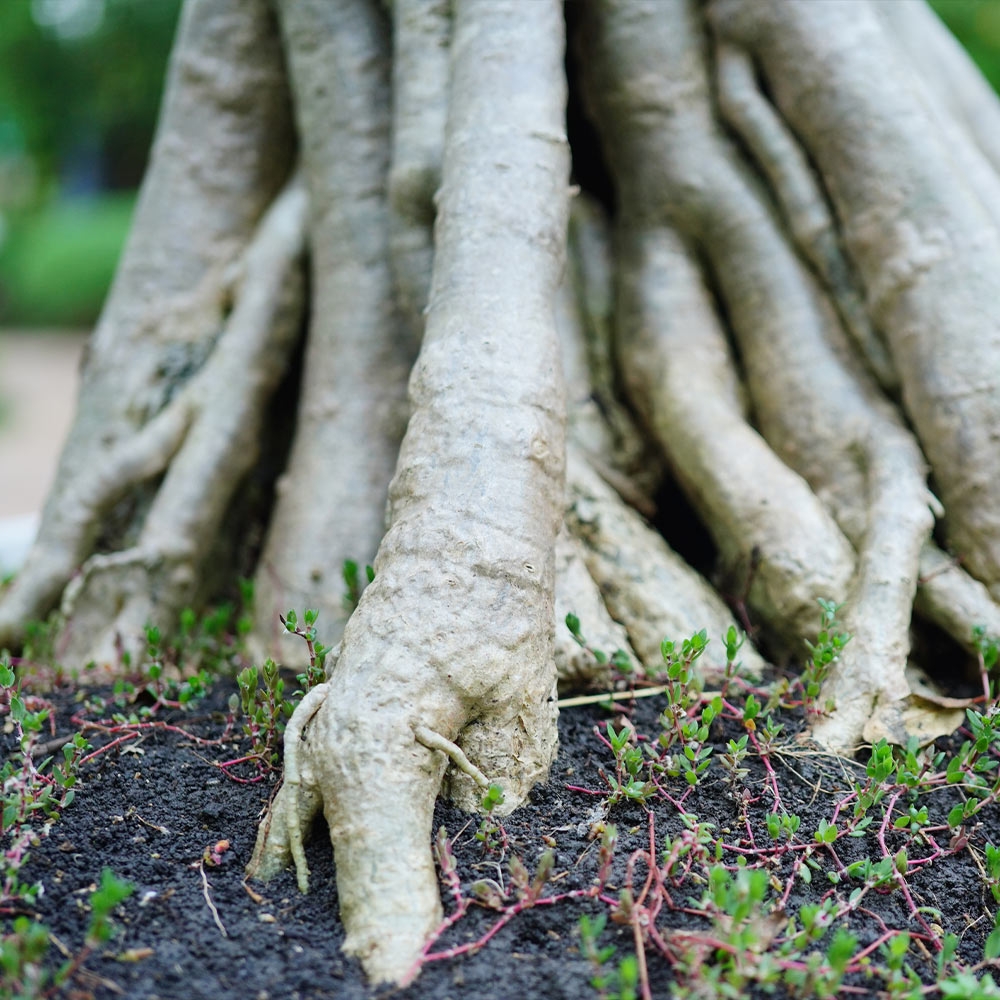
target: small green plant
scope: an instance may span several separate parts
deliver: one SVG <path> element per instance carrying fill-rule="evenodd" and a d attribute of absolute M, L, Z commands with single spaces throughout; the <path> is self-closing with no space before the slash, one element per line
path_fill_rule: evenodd
<path fill-rule="evenodd" d="M 833 663 L 837 661 L 843 650 L 851 638 L 851 634 L 839 631 L 840 624 L 836 615 L 843 606 L 830 600 L 818 599 L 821 609 L 821 626 L 815 644 L 806 642 L 811 656 L 807 661 L 800 680 L 803 693 L 803 704 L 807 712 L 814 713 L 821 711 L 816 704 L 823 684 Z M 825 705 L 822 710 L 829 710 L 833 706 Z"/>
<path fill-rule="evenodd" d="M 484 814 L 475 836 L 483 845 L 486 852 L 491 853 L 504 848 L 506 844 L 506 834 L 502 826 L 493 815 L 494 811 L 504 802 L 504 792 L 502 786 L 491 782 L 481 803 Z"/>
<path fill-rule="evenodd" d="M 605 913 L 593 918 L 584 913 L 579 919 L 578 928 L 582 954 L 590 961 L 593 971 L 590 982 L 602 1000 L 636 1000 L 638 993 L 638 964 L 635 955 L 627 955 L 618 966 L 609 964 L 617 949 L 612 945 L 599 946 L 599 941 L 605 929 L 607 920 Z"/>
<path fill-rule="evenodd" d="M 643 781 L 639 776 L 645 766 L 646 758 L 639 746 L 629 744 L 633 732 L 627 725 L 617 732 L 609 721 L 607 725 L 607 741 L 597 729 L 598 737 L 610 747 L 615 757 L 615 775 L 611 777 L 601 772 L 611 789 L 611 795 L 608 802 L 611 806 L 624 799 L 628 799 L 641 802 L 655 792 L 655 786 L 650 782 Z"/>
<path fill-rule="evenodd" d="M 37 897 L 39 886 L 22 883 L 20 873 L 28 858 L 29 849 L 46 836 L 50 825 L 73 800 L 79 765 L 90 746 L 79 732 L 61 748 L 62 762 L 54 763 L 51 756 L 35 762 L 34 751 L 51 709 L 45 706 L 32 709 L 31 700 L 21 693 L 20 684 L 8 660 L 0 660 L 0 704 L 6 707 L 17 743 L 17 751 L 0 766 L 0 787 L 2 791 L 0 822 L 0 837 L 7 838 L 0 873 L 0 911 L 9 910 L 14 903 L 29 904 Z"/>
<path fill-rule="evenodd" d="M 302 638 L 307 646 L 309 661 L 305 673 L 296 675 L 297 682 L 306 690 L 325 680 L 324 663 L 330 648 L 318 641 L 315 625 L 319 611 L 308 609 L 303 613 L 303 625 L 299 625 L 297 613 L 293 608 L 284 617 L 278 616 L 286 631 Z"/>
<path fill-rule="evenodd" d="M 267 769 L 277 764 L 281 737 L 284 731 L 285 722 L 292 712 L 294 704 L 284 696 L 284 683 L 277 664 L 268 657 L 259 673 L 254 667 L 246 667 L 237 677 L 239 703 L 244 718 L 243 731 L 251 739 L 253 756 Z"/>
<path fill-rule="evenodd" d="M 288 633 L 301 637 L 307 645 L 309 660 L 306 670 L 295 676 L 300 688 L 286 696 L 286 684 L 276 663 L 268 657 L 259 673 L 255 667 L 247 667 L 237 675 L 238 694 L 230 696 L 231 712 L 242 711 L 244 732 L 251 740 L 252 752 L 248 755 L 222 765 L 227 771 L 237 764 L 252 762 L 257 766 L 257 776 L 251 780 L 260 780 L 279 763 L 281 738 L 287 721 L 304 692 L 325 680 L 324 663 L 328 649 L 318 640 L 315 625 L 319 612 L 306 609 L 301 627 L 297 612 L 292 610 L 279 618 Z"/>
<path fill-rule="evenodd" d="M 362 583 L 358 565 L 354 560 L 346 559 L 342 567 L 342 576 L 345 586 L 345 591 L 343 599 L 343 606 L 348 615 L 352 614 L 359 602 L 365 587 L 374 580 L 375 573 L 371 565 L 365 565 L 365 581 Z"/>
<path fill-rule="evenodd" d="M 0 940 L 0 965 L 3 975 L 0 985 L 0 1000 L 33 1000 L 50 997 L 63 988 L 97 946 L 109 940 L 113 931 L 111 916 L 113 909 L 131 895 L 134 886 L 116 876 L 106 867 L 102 872 L 99 885 L 90 898 L 91 913 L 87 932 L 82 950 L 53 970 L 46 967 L 49 944 L 49 931 L 45 926 L 24 916 L 15 918 L 11 932 Z"/>

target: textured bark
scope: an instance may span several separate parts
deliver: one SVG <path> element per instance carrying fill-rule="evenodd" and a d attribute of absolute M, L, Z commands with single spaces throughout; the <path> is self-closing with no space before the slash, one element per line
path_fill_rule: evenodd
<path fill-rule="evenodd" d="M 386 193 L 389 152 L 389 29 L 374 4 L 329 3 L 324 0 L 281 0 L 279 11 L 288 57 L 310 203 L 316 207 L 311 216 L 312 310 L 295 438 L 288 466 L 277 486 L 277 500 L 257 575 L 255 592 L 258 647 L 286 663 L 303 664 L 304 651 L 282 637 L 278 616 L 291 608 L 311 607 L 320 610 L 323 633 L 329 643 L 338 641 L 344 624 L 342 562 L 371 563 L 385 528 L 386 494 L 405 424 L 405 385 L 415 346 L 404 334 L 394 309 L 388 256 L 389 228 Z"/>
<path fill-rule="evenodd" d="M 286 366 L 301 328 L 303 285 L 301 267 L 307 209 L 305 190 L 297 179 L 274 201 L 244 257 L 242 281 L 234 307 L 207 362 L 143 432 L 158 428 L 161 423 L 178 431 L 160 453 L 169 466 L 144 519 L 135 545 L 113 553 L 92 555 L 65 589 L 61 610 L 64 621 L 63 655 L 71 662 L 114 662 L 124 650 L 135 657 L 143 651 L 146 624 L 169 629 L 183 608 L 194 602 L 205 558 L 219 532 L 232 495 L 257 458 L 265 408 Z M 98 475 L 102 482 L 114 481 L 114 473 L 105 468 Z"/>
<path fill-rule="evenodd" d="M 678 229 L 703 252 L 710 253 L 714 238 L 724 239 L 743 222 L 746 230 L 759 220 L 755 217 L 731 220 L 716 209 L 715 198 L 738 183 L 721 159 L 709 116 L 701 34 L 692 5 L 602 3 L 588 6 L 585 41 L 589 55 L 587 89 L 607 149 L 619 151 L 613 162 L 621 205 L 618 239 L 618 349 L 629 391 L 696 509 L 702 514 L 730 572 L 747 574 L 753 552 L 759 560 L 749 596 L 768 623 L 786 634 L 806 636 L 814 627 L 817 597 L 844 591 L 852 569 L 852 549 L 805 482 L 780 461 L 744 419 L 741 389 L 712 299 Z M 739 187 L 726 202 L 731 208 L 745 192 Z"/>
<path fill-rule="evenodd" d="M 451 20 L 448 0 L 393 0 L 392 156 L 389 177 L 390 253 L 398 305 L 406 322 L 418 337 L 422 333 L 433 264 L 434 196 L 440 184 L 447 106 Z"/>
<path fill-rule="evenodd" d="M 668 547 L 660 535 L 643 522 L 640 516 L 623 504 L 616 493 L 591 470 L 582 455 L 570 453 L 567 473 L 569 501 L 567 520 L 572 535 L 583 543 L 581 556 L 594 581 L 598 584 L 613 620 L 622 622 L 641 663 L 652 672 L 662 665 L 661 642 L 663 638 L 683 639 L 704 628 L 715 641 L 732 625 L 733 616 L 709 584 Z M 725 670 L 724 648 L 716 641 L 699 667 L 709 682 L 719 681 Z M 750 646 L 743 655 L 743 665 L 748 676 L 759 675 L 764 665 L 758 653 Z"/>
<path fill-rule="evenodd" d="M 505 785 L 506 808 L 515 807 L 547 771 L 556 743 L 552 638 L 553 550 L 562 508 L 564 410 L 551 305 L 562 267 L 568 197 L 568 147 L 563 130 L 562 20 L 556 2 L 479 4 L 473 0 L 457 5 L 450 104 L 430 306 L 424 343 L 410 382 L 411 417 L 390 492 L 391 524 L 375 562 L 376 575 L 345 630 L 343 649 L 302 747 L 301 784 L 310 799 L 321 799 L 334 846 L 341 912 L 348 934 L 345 949 L 361 958 L 373 980 L 405 978 L 441 911 L 429 845 L 432 808 L 448 763 L 424 730 L 457 743 L 479 768 Z M 285 783 L 261 832 L 251 870 L 264 876 L 288 860 L 286 828 L 300 817 L 295 786 Z M 483 792 L 462 772 L 449 776 L 450 794 L 469 808 Z M 494 503 L 495 489 L 503 483 L 504 502 Z"/>
<path fill-rule="evenodd" d="M 819 168 L 839 220 L 845 245 L 863 278 L 870 315 L 887 336 L 903 390 L 904 403 L 932 467 L 944 501 L 948 538 L 972 572 L 1000 596 L 1000 492 L 996 488 L 1000 450 L 1000 303 L 993 292 L 1000 259 L 1000 234 L 969 181 L 956 167 L 952 151 L 911 82 L 911 71 L 889 39 L 872 7 L 859 3 L 787 4 L 773 0 L 750 4 L 737 0 L 721 0 L 712 6 L 714 21 L 722 36 L 746 48 L 757 60 L 780 111 Z"/>

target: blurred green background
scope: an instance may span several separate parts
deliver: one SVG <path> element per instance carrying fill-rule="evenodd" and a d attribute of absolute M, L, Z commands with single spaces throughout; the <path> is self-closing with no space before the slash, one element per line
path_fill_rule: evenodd
<path fill-rule="evenodd" d="M 137 189 L 146 165 L 181 0 L 0 0 L 0 324 L 7 326 L 90 326 L 98 314 L 126 234 Z"/>
<path fill-rule="evenodd" d="M 182 0 L 0 0 L 0 325 L 24 327 L 86 327 L 95 321 L 121 249 L 153 134 L 168 55 Z M 1000 89 L 1000 0 L 933 0 L 933 4 L 996 88 Z"/>

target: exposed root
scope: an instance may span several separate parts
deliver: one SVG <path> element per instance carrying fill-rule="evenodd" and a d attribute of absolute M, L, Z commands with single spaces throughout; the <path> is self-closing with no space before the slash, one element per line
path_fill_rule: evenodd
<path fill-rule="evenodd" d="M 429 749 L 439 751 L 445 754 L 456 768 L 471 777 L 480 788 L 489 788 L 490 781 L 479 768 L 472 763 L 461 748 L 456 744 L 425 726 L 421 725 L 414 728 L 414 735 L 418 742 Z"/>
<path fill-rule="evenodd" d="M 115 663 L 123 651 L 135 656 L 143 650 L 145 624 L 169 625 L 196 594 L 203 560 L 219 530 L 234 490 L 256 459 L 264 411 L 299 334 L 302 306 L 301 255 L 304 247 L 306 197 L 300 182 L 292 181 L 265 216 L 245 256 L 243 281 L 233 310 L 210 358 L 170 405 L 134 441 L 155 445 L 145 457 L 149 464 L 170 460 L 167 472 L 146 515 L 136 545 L 119 552 L 92 556 L 66 589 L 61 610 L 65 619 L 66 662 Z M 86 514 L 95 519 L 107 505 L 92 502 Z"/>
<path fill-rule="evenodd" d="M 919 567 L 920 576 L 914 605 L 917 612 L 941 628 L 971 653 L 977 653 L 972 630 L 978 626 L 983 627 L 989 636 L 1000 637 L 1000 607 L 985 586 L 966 572 L 956 560 L 931 543 L 926 543 L 921 551 Z"/>
<path fill-rule="evenodd" d="M 440 183 L 446 121 L 451 21 L 449 0 L 392 0 L 393 28 L 392 119 L 392 149 L 388 183 L 389 205 L 389 247 L 397 304 L 417 341 L 422 333 L 433 264 L 433 244 L 434 196 Z"/>
<path fill-rule="evenodd" d="M 624 651 L 632 663 L 640 663 L 639 658 L 632 648 L 625 628 L 611 617 L 598 587 L 585 564 L 583 543 L 569 532 L 564 525 L 556 540 L 555 561 L 555 636 L 554 657 L 561 690 L 572 690 L 591 685 L 606 685 L 610 668 L 608 663 L 600 664 L 590 650 L 600 650 L 609 656 L 619 650 Z M 589 649 L 581 647 L 567 628 L 566 617 L 569 613 L 575 615 L 581 623 Z"/>
<path fill-rule="evenodd" d="M 741 49 L 722 43 L 716 47 L 716 75 L 720 108 L 727 121 L 747 144 L 759 168 L 770 183 L 770 189 L 782 211 L 786 224 L 795 243 L 823 281 L 841 318 L 871 370 L 885 389 L 896 389 L 898 378 L 886 346 L 869 321 L 855 278 L 841 249 L 834 221 L 819 182 L 800 147 L 773 106 L 760 91 L 752 61 Z"/>
<path fill-rule="evenodd" d="M 312 306 L 296 431 L 288 466 L 277 484 L 277 497 L 255 582 L 256 647 L 288 664 L 303 667 L 305 653 L 299 644 L 279 643 L 277 616 L 291 608 L 317 608 L 326 642 L 337 642 L 344 624 L 342 562 L 370 563 L 385 529 L 385 500 L 405 422 L 405 381 L 416 350 L 396 318 L 388 257 L 389 47 L 385 23 L 376 4 L 354 1 L 340 4 L 311 0 L 277 4 L 286 44 L 310 205 L 311 292 Z"/>
<path fill-rule="evenodd" d="M 613 618 L 623 623 L 641 663 L 652 673 L 662 666 L 661 642 L 664 637 L 683 639 L 704 627 L 714 641 L 733 624 L 733 615 L 708 583 L 669 548 L 661 536 L 642 521 L 587 465 L 584 458 L 570 450 L 567 471 L 569 502 L 566 521 L 573 535 L 582 542 L 582 557 Z M 720 645 L 715 641 L 699 666 L 710 683 L 722 678 L 726 664 L 715 655 Z M 743 668 L 749 676 L 758 676 L 765 663 L 753 647 L 746 644 L 742 653 Z"/>
<path fill-rule="evenodd" d="M 968 569 L 997 595 L 1000 591 L 1000 490 L 996 428 L 1000 422 L 1000 377 L 995 360 L 1000 354 L 1000 309 L 993 276 L 1000 267 L 1000 231 L 984 212 L 979 196 L 957 165 L 946 135 L 935 129 L 934 118 L 872 6 L 838 2 L 789 5 L 778 0 L 717 0 L 710 9 L 722 36 L 753 54 L 782 114 L 820 170 L 842 229 L 845 247 L 864 280 L 871 319 L 886 335 L 902 385 L 904 402 L 941 491 L 949 541 Z"/>
<path fill-rule="evenodd" d="M 944 138 L 958 171 L 976 191 L 984 212 L 1000 225 L 1000 112 L 995 91 L 930 6 L 921 0 L 899 0 L 889 4 L 874 4 L 873 9 L 886 25 L 888 35 L 908 57 L 905 61 L 913 68 L 911 83 L 933 115 L 935 128 Z"/>
<path fill-rule="evenodd" d="M 304 815 L 303 797 L 320 796 L 334 848 L 346 951 L 359 956 L 373 981 L 399 981 L 408 973 L 441 912 L 429 843 L 433 806 L 449 759 L 438 750 L 453 743 L 477 771 L 500 778 L 509 810 L 545 775 L 555 749 L 555 678 L 551 655 L 553 548 L 562 512 L 564 431 L 552 302 L 562 265 L 568 198 L 568 150 L 563 130 L 562 13 L 556 1 L 531 3 L 464 1 L 456 9 L 452 83 L 430 309 L 424 343 L 411 379 L 412 414 L 390 491 L 391 524 L 375 561 L 376 575 L 347 625 L 327 696 L 311 721 L 300 753 L 299 784 L 282 787 L 260 836 L 251 871 L 265 876 L 288 858 L 289 814 Z M 475 807 L 483 795 L 477 779 L 452 767 L 449 792 L 462 806 Z"/>

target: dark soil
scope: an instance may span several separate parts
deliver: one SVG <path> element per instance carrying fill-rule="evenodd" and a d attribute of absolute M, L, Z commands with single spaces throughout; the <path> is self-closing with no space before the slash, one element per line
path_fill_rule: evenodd
<path fill-rule="evenodd" d="M 241 784 L 226 777 L 214 763 L 246 753 L 246 742 L 236 738 L 222 746 L 199 746 L 176 733 L 154 730 L 85 764 L 75 800 L 31 855 L 24 877 L 45 887 L 32 912 L 71 954 L 82 949 L 88 922 L 88 899 L 104 866 L 134 885 L 133 895 L 115 911 L 116 935 L 91 955 L 68 988 L 77 996 L 227 1000 L 372 996 L 357 962 L 340 953 L 343 938 L 331 848 L 323 828 L 315 828 L 307 846 L 312 892 L 300 896 L 291 871 L 264 885 L 242 882 L 258 819 L 274 784 Z M 577 998 L 597 995 L 589 982 L 595 970 L 580 952 L 578 924 L 581 913 L 610 912 L 601 902 L 576 899 L 521 912 L 480 951 L 426 964 L 412 987 L 395 995 L 407 998 Z M 508 857 L 518 855 L 532 874 L 546 845 L 555 845 L 555 877 L 545 895 L 590 887 L 598 867 L 598 847 L 591 835 L 592 824 L 602 819 L 602 798 L 567 789 L 567 784 L 602 789 L 599 768 L 614 771 L 611 756 L 592 731 L 610 716 L 597 706 L 564 710 L 560 723 L 561 749 L 549 782 L 533 791 L 530 803 L 505 820 Z M 982 916 L 994 904 L 970 851 L 965 850 L 910 873 L 909 882 L 918 904 L 939 908 L 941 928 L 962 938 L 958 953 L 970 964 L 979 960 L 992 922 Z M 801 817 L 800 837 L 807 839 L 832 809 L 834 788 L 846 786 L 846 771 L 825 757 L 789 756 L 778 773 L 785 807 Z M 482 877 L 509 884 L 508 872 L 474 837 L 478 822 L 440 803 L 435 820 L 453 837 L 463 887 Z M 728 841 L 746 835 L 739 817 L 740 796 L 714 761 L 683 807 L 712 823 Z M 642 805 L 624 803 L 610 811 L 620 837 L 607 895 L 617 896 L 630 852 L 649 845 L 647 814 Z M 918 931 L 899 891 L 866 896 L 867 914 L 850 925 L 862 947 L 880 933 L 879 924 Z M 174 720 L 193 733 L 213 739 L 222 731 L 230 687 L 221 680 L 207 699 Z M 433 946 L 438 951 L 478 939 L 497 921 L 497 912 L 475 906 Z M 749 816 L 758 843 L 771 844 L 763 820 L 772 803 L 761 767 L 751 759 Z M 704 920 L 679 910 L 699 889 L 690 882 L 658 919 L 659 931 L 669 939 L 670 926 L 705 927 Z M 683 828 L 676 807 L 660 799 L 654 803 L 657 851 Z M 846 897 L 852 885 L 832 887 L 821 871 L 808 886 L 799 881 L 788 903 L 790 911 L 832 890 Z M 649 973 L 653 997 L 669 996 L 671 975 L 667 962 L 650 947 Z M 615 961 L 634 950 L 631 929 L 609 922 L 600 943 L 617 945 Z M 230 842 L 220 864 L 202 866 L 223 932 L 208 907 L 199 862 L 221 839 Z M 844 864 L 873 851 L 874 838 L 840 839 L 835 846 Z M 636 703 L 636 728 L 654 733 L 659 698 Z M 995 809 L 970 835 L 976 847 L 997 836 Z M 56 695 L 60 732 L 68 732 L 73 694 Z M 945 814 L 952 803 L 947 789 L 934 804 Z M 935 972 L 929 960 L 919 974 L 933 983 Z M 443 888 L 446 914 L 454 908 L 450 894 Z M 773 869 L 783 883 L 791 867 Z M 647 870 L 639 864 L 635 878 L 640 885 Z M 672 794 L 680 795 L 685 785 L 674 781 Z M 53 965 L 62 959 L 52 947 Z"/>

